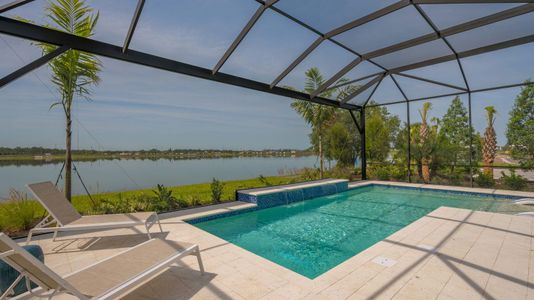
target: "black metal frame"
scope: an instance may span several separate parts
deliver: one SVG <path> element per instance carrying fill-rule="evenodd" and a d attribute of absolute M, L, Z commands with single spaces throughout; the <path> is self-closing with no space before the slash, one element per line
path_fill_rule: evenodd
<path fill-rule="evenodd" d="M 475 93 L 520 86 L 532 83 L 520 83 L 475 90 L 471 89 L 462 65 L 461 58 L 467 57 L 534 42 L 534 30 L 533 34 L 461 52 L 457 52 L 447 39 L 449 36 L 489 25 L 525 14 L 534 12 L 534 0 L 400 0 L 390 5 L 324 33 L 275 6 L 277 0 L 255 0 L 259 6 L 248 22 L 212 69 L 207 69 L 154 55 L 128 49 L 144 6 L 145 0 L 139 0 L 122 47 L 90 39 L 80 37 L 0 16 L 0 33 L 36 41 L 57 45 L 58 49 L 40 58 L 0 79 L 0 88 L 39 67 L 70 49 L 83 51 L 97 55 L 177 73 L 251 89 L 272 94 L 348 110 L 361 136 L 362 142 L 361 156 L 362 160 L 362 177 L 366 179 L 365 130 L 365 107 L 407 103 L 407 122 L 410 127 L 410 102 L 468 94 L 469 126 L 472 130 L 471 109 L 471 95 Z M 219 72 L 221 68 L 268 8 L 318 35 L 317 39 L 311 44 L 269 84 Z M 405 8 L 412 5 L 434 32 L 363 54 L 356 52 L 333 38 L 338 35 Z M 277 86 L 281 80 L 285 77 L 322 43 L 327 40 L 355 55 L 353 60 L 330 78 L 316 90 L 309 94 Z M 419 5 L 446 4 L 460 4 L 463 3 L 525 3 L 522 5 L 444 29 L 440 31 L 432 20 Z M 389 69 L 372 60 L 375 58 L 427 43 L 438 39 L 442 40 L 450 50 L 452 54 L 416 62 Z M 407 71 L 454 60 L 458 63 L 465 87 L 457 86 L 404 73 Z M 394 76 L 401 76 L 458 90 L 458 92 L 430 97 L 409 99 Z M 375 92 L 387 76 L 391 77 L 404 99 L 400 101 L 381 104 L 368 104 Z M 339 101 L 318 96 L 324 91 L 361 81 L 369 78 L 373 78 L 350 95 Z M 341 78 L 364 61 L 371 63 L 383 71 L 350 81 L 339 83 Z M 29 3 L 34 0 L 15 0 L 0 7 L 2 13 Z M 350 103 L 351 99 L 372 87 L 372 91 L 364 103 L 360 105 Z M 408 129 L 408 177 L 411 181 L 411 160 L 410 133 Z M 470 171 L 472 183 L 472 167 L 473 145 L 471 135 L 470 150 Z M 360 111 L 360 121 L 354 116 L 354 111 Z"/>

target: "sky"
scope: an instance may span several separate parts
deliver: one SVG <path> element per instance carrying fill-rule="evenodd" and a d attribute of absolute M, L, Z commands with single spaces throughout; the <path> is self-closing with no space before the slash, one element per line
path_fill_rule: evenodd
<path fill-rule="evenodd" d="M 88 149 L 211 148 L 234 149 L 307 148 L 310 128 L 290 107 L 291 99 L 100 57 L 103 66 L 100 84 L 92 89 L 91 101 L 76 99 L 74 110 L 74 147 Z M 129 49 L 142 51 L 211 69 L 259 6 L 254 0 L 159 0 L 147 1 Z M 64 122 L 61 108 L 49 108 L 59 97 L 50 82 L 49 69 L 45 66 L 3 88 L 0 92 L 0 146 L 24 146 L 62 147 L 64 143 Z M 222 68 L 222 72 L 269 83 L 293 60 L 317 38 L 316 34 L 271 11 L 267 10 Z M 472 89 L 515 83 L 534 77 L 533 44 L 528 44 L 461 60 Z M 390 15 L 380 22 L 371 22 L 335 38 L 359 52 L 370 51 L 431 32 L 411 6 Z M 325 32 L 394 2 L 393 0 L 331 1 L 310 0 L 304 7 L 299 0 L 280 0 L 276 6 Z M 93 1 L 86 2 L 101 14 L 94 39 L 122 46 L 137 0 Z M 534 27 L 534 13 L 506 21 L 500 22 L 486 29 L 479 29 L 449 37 L 457 51 L 531 34 Z M 303 89 L 305 70 L 316 65 L 327 79 L 354 59 L 354 55 L 326 40 L 278 85 Z M 496 125 L 499 145 L 506 143 L 505 135 L 506 121 L 514 99 L 520 88 L 473 94 L 473 125 L 479 132 L 485 128 L 484 107 L 493 104 L 498 111 Z M 509 8 L 519 4 L 488 4 L 482 5 L 435 5 L 423 7 L 440 29 Z M 28 41 L 0 34 L 0 76 L 5 75 L 40 56 L 39 50 Z M 375 60 L 389 69 L 422 58 L 427 59 L 450 53 L 441 40 L 408 49 L 397 55 L 380 57 Z M 464 87 L 458 64 L 454 61 L 406 73 Z M 428 97 L 458 91 L 453 89 L 401 77 L 396 77 L 409 98 Z M 48 23 L 43 12 L 47 1 L 37 0 L 7 13 L 8 17 L 19 16 L 40 24 Z M 402 96 L 389 78 L 383 81 L 373 96 L 374 102 L 385 103 L 403 100 Z M 349 80 L 380 71 L 375 65 L 365 62 L 345 75 Z M 434 99 L 431 117 L 442 117 L 453 97 Z M 388 106 L 391 112 L 406 121 L 406 104 Z M 411 104 L 411 120 L 415 123 L 419 117 L 417 111 L 424 101 Z M 351 101 L 358 104 L 366 100 L 370 93 L 364 93 Z"/>

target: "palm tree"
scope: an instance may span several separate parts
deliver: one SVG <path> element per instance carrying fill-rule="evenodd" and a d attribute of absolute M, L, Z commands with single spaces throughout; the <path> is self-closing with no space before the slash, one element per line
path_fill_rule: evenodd
<path fill-rule="evenodd" d="M 64 190 L 66 198 L 71 200 L 72 168 L 71 135 L 72 135 L 72 106 L 75 95 L 89 100 L 91 85 L 95 85 L 99 83 L 100 79 L 98 73 L 101 68 L 101 63 L 94 55 L 74 50 L 70 50 L 62 55 L 50 61 L 48 65 L 52 71 L 52 76 L 51 81 L 57 88 L 62 98 L 57 102 L 52 104 L 51 108 L 57 105 L 61 105 L 65 114 L 66 125 L 65 128 L 66 137 L 65 144 L 66 151 L 65 158 L 65 176 L 64 181 L 65 185 Z M 98 13 L 93 14 L 93 9 L 86 5 L 84 0 L 58 0 L 55 2 L 49 2 L 46 15 L 51 23 L 47 27 L 79 36 L 87 38 L 92 36 L 98 19 Z M 36 43 L 42 50 L 43 54 L 47 54 L 55 50 L 57 47 L 53 45 L 42 43 Z"/>
<path fill-rule="evenodd" d="M 422 150 L 422 156 L 421 160 L 422 168 L 422 177 L 424 182 L 426 183 L 430 182 L 430 171 L 429 167 L 430 161 L 429 154 L 427 150 L 428 146 L 429 129 L 427 121 L 428 113 L 431 108 L 431 102 L 425 102 L 422 108 L 419 112 L 421 117 L 421 123 L 419 132 L 420 142 L 420 146 Z"/>
<path fill-rule="evenodd" d="M 487 113 L 487 126 L 484 133 L 483 147 L 482 151 L 484 164 L 487 167 L 484 167 L 484 173 L 489 175 L 493 175 L 493 168 L 489 167 L 493 164 L 496 154 L 496 150 L 497 145 L 496 134 L 494 129 L 495 115 L 497 111 L 493 106 L 486 106 L 485 109 Z"/>
<path fill-rule="evenodd" d="M 323 178 L 324 174 L 324 162 L 323 139 L 328 121 L 333 118 L 335 111 L 333 107 L 318 104 L 307 101 L 299 100 L 295 100 L 290 106 L 297 111 L 312 128 L 312 134 L 315 134 L 317 138 L 317 148 L 320 164 L 320 178 Z M 305 72 L 305 92 L 310 94 L 322 85 L 325 81 L 318 68 L 314 67 Z M 319 95 L 319 96 L 328 98 L 332 96 L 333 90 L 327 90 Z"/>

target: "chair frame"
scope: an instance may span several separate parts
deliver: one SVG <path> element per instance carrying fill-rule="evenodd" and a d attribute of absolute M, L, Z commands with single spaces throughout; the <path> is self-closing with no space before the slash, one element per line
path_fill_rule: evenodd
<path fill-rule="evenodd" d="M 26 244 L 29 244 L 34 233 L 53 233 L 53 241 L 55 241 L 59 232 L 76 231 L 81 231 L 100 230 L 120 228 L 128 228 L 136 226 L 144 225 L 148 238 L 151 239 L 150 228 L 157 223 L 161 233 L 163 231 L 159 217 L 155 211 L 143 222 L 115 222 L 73 225 L 63 224 L 53 211 L 41 197 L 34 192 L 30 185 L 25 185 L 46 210 L 48 214 L 34 227 L 28 233 Z M 51 225 L 55 226 L 50 227 Z"/>
<path fill-rule="evenodd" d="M 25 278 L 29 292 L 16 296 L 13 300 L 25 297 L 29 294 L 40 297 L 47 297 L 50 299 L 59 293 L 65 292 L 81 299 L 90 299 L 61 277 L 50 269 L 5 235 L 0 233 L 0 239 L 10 246 L 11 250 L 0 252 L 0 258 L 21 274 L 5 293 L 0 296 L 0 300 L 6 299 L 18 282 Z M 167 270 L 170 266 L 178 261 L 185 256 L 192 255 L 196 256 L 202 276 L 205 272 L 198 244 L 194 244 L 189 247 L 172 255 L 156 265 L 112 288 L 101 295 L 94 297 L 97 299 L 117 299 L 135 290 L 147 281 L 147 279 L 151 279 Z M 9 257 L 16 254 L 20 255 L 25 259 L 30 262 L 42 272 L 53 279 L 57 283 L 59 287 L 55 289 L 47 289 L 45 284 L 32 274 L 28 272 Z M 101 261 L 94 263 L 75 272 L 65 275 L 65 278 L 83 271 L 96 265 L 103 264 L 107 261 L 113 258 L 121 255 L 152 241 L 151 239 L 134 247 L 118 253 Z M 35 289 L 31 290 L 30 281 L 40 285 Z M 42 294 L 51 291 L 49 295 Z"/>

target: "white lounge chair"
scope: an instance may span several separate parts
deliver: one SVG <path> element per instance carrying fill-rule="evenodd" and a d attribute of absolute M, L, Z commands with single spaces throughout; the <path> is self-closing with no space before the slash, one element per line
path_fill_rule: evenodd
<path fill-rule="evenodd" d="M 529 205 L 534 205 L 534 198 L 522 198 L 513 201 L 514 204 Z"/>
<path fill-rule="evenodd" d="M 125 228 L 144 225 L 149 239 L 151 238 L 150 229 L 154 224 L 158 224 L 161 232 L 163 232 L 157 213 L 153 212 L 145 212 L 121 214 L 97 215 L 81 216 L 72 205 L 58 189 L 50 182 L 41 182 L 43 183 L 28 184 L 27 187 L 48 212 L 48 215 L 32 229 L 28 232 L 27 243 L 30 243 L 33 233 L 43 233 L 54 232 L 53 240 L 55 240 L 58 232 L 67 231 L 101 230 L 117 228 Z"/>
<path fill-rule="evenodd" d="M 204 275 L 204 269 L 198 245 L 164 240 L 158 238 L 152 239 L 120 253 L 70 274 L 62 277 L 50 269 L 3 233 L 0 233 L 0 258 L 21 274 L 6 292 L 0 296 L 0 300 L 6 299 L 14 287 L 24 279 L 29 291 L 14 298 L 19 299 L 32 296 L 52 298 L 62 293 L 70 294 L 80 299 L 117 299 L 135 290 L 151 279 L 167 270 L 170 266 L 186 255 L 196 255 L 200 271 Z M 39 286 L 32 290 L 30 286 L 31 281 Z"/>

